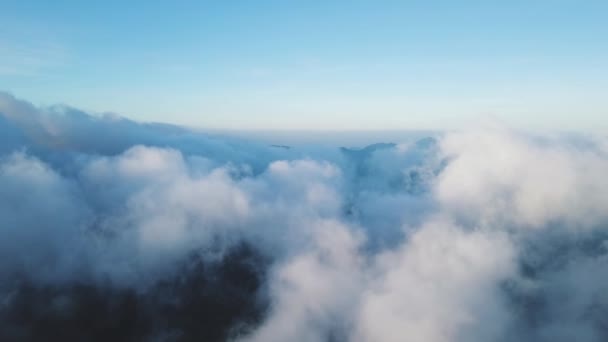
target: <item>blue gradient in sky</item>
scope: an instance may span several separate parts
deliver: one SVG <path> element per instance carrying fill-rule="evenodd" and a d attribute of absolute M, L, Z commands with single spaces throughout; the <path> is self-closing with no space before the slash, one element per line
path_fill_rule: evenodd
<path fill-rule="evenodd" d="M 89 110 L 115 112 L 143 121 L 160 121 L 223 129 L 457 129 L 488 117 L 516 126 L 569 130 L 607 129 L 608 121 L 608 1 L 160 1 L 54 1 L 0 0 L 0 88 L 40 105 L 64 103 Z"/>

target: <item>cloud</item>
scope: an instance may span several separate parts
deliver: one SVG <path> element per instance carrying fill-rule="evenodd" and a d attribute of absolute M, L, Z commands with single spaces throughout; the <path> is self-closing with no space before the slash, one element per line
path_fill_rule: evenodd
<path fill-rule="evenodd" d="M 456 212 L 463 213 L 473 220 L 482 220 L 490 223 L 509 224 L 521 227 L 543 227 L 552 222 L 563 222 L 573 229 L 591 227 L 606 221 L 606 207 L 608 203 L 608 184 L 603 179 L 608 163 L 604 155 L 592 148 L 583 149 L 563 141 L 539 141 L 504 130 L 449 135 L 442 142 L 442 149 L 452 160 L 440 177 L 436 195 L 443 205 Z"/>
<path fill-rule="evenodd" d="M 80 266 L 80 258 L 83 252 L 84 225 L 89 215 L 87 208 L 78 201 L 78 189 L 68 180 L 64 179 L 42 162 L 21 152 L 17 152 L 0 159 L 0 242 L 1 258 L 0 267 L 2 276 L 20 275 L 42 282 L 61 282 L 66 278 L 70 281 L 75 275 L 71 272 Z"/>
<path fill-rule="evenodd" d="M 68 340 L 129 340 L 338 341 L 603 341 L 608 335 L 606 324 L 608 276 L 606 272 L 608 208 L 608 138 L 588 135 L 534 135 L 496 126 L 443 134 L 413 142 L 373 144 L 363 149 L 295 146 L 280 149 L 255 141 L 207 134 L 176 126 L 136 122 L 114 115 L 98 115 L 63 106 L 39 108 L 3 92 L 0 101 L 0 340 L 38 340 L 48 335 Z"/>
<path fill-rule="evenodd" d="M 362 242 L 360 235 L 349 231 L 346 227 L 335 221 L 322 220 L 314 223 L 312 245 L 276 267 L 270 276 L 271 312 L 262 326 L 252 334 L 241 339 L 243 341 L 283 341 L 287 340 L 304 341 L 322 341 L 331 338 L 341 339 L 345 337 L 351 314 L 356 308 L 357 302 L 353 300 L 361 289 L 362 274 L 361 270 L 363 259 L 358 250 Z"/>
<path fill-rule="evenodd" d="M 49 72 L 65 66 L 70 57 L 65 48 L 59 44 L 51 41 L 46 41 L 36 44 L 24 44 L 21 42 L 18 43 L 16 38 L 4 33 L 1 37 L 2 41 L 0 44 L 0 75 L 12 77 L 30 77 L 48 74 Z"/>
<path fill-rule="evenodd" d="M 514 252 L 508 237 L 502 234 L 479 231 L 470 232 L 443 220 L 433 219 L 413 233 L 408 242 L 395 251 L 386 252 L 377 256 L 377 275 L 370 284 L 368 292 L 364 294 L 353 340 L 362 341 L 495 341 L 503 334 L 509 320 L 508 312 L 502 304 L 498 284 L 514 274 Z"/>

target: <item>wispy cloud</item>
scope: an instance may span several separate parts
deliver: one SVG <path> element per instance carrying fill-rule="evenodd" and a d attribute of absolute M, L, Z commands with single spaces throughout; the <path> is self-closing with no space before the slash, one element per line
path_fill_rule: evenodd
<path fill-rule="evenodd" d="M 66 47 L 61 44 L 51 40 L 30 40 L 22 42 L 14 39 L 3 37 L 0 40 L 0 75 L 9 76 L 21 76 L 25 77 L 40 76 L 67 65 L 69 57 Z"/>

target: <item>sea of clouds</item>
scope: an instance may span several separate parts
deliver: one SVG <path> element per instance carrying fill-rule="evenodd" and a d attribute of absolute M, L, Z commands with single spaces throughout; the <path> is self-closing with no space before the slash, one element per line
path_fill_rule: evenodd
<path fill-rule="evenodd" d="M 353 341 L 357 342 L 402 341 L 450 342 L 455 341 L 607 341 L 608 330 L 608 137 L 589 134 L 532 134 L 494 125 L 440 134 L 418 140 L 384 141 L 362 148 L 274 146 L 258 141 L 205 133 L 169 125 L 138 123 L 112 114 L 94 115 L 66 106 L 40 108 L 6 93 L 0 93 L 0 340 L 174 341 Z"/>

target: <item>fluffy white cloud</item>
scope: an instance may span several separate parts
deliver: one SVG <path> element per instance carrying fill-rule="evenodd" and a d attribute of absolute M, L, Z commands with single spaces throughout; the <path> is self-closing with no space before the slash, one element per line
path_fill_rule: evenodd
<path fill-rule="evenodd" d="M 455 215 L 484 224 L 507 224 L 524 227 L 540 228 L 552 223 L 565 223 L 571 228 L 592 227 L 603 222 L 608 218 L 608 183 L 604 180 L 608 165 L 608 158 L 592 149 L 582 149 L 560 140 L 538 140 L 503 129 L 494 129 L 489 131 L 478 131 L 447 135 L 441 142 L 442 150 L 451 161 L 439 177 L 436 195 L 439 201 Z"/>
<path fill-rule="evenodd" d="M 414 233 L 398 250 L 382 253 L 377 258 L 378 269 L 373 280 L 363 296 L 362 306 L 356 324 L 355 341 L 427 341 L 436 342 L 459 341 L 493 341 L 500 337 L 508 321 L 508 314 L 501 302 L 498 284 L 514 274 L 514 251 L 507 236 L 493 232 L 477 231 L 467 231 L 443 219 L 433 219 Z"/>
<path fill-rule="evenodd" d="M 338 222 L 322 220 L 310 227 L 314 236 L 309 248 L 279 264 L 272 274 L 270 281 L 271 303 L 271 312 L 263 326 L 242 341 L 323 341 L 329 337 L 344 338 L 351 321 L 351 316 L 355 311 L 357 306 L 356 297 L 362 289 L 364 279 L 361 271 L 365 260 L 360 253 L 362 237 Z"/>
<path fill-rule="evenodd" d="M 16 152 L 0 158 L 0 277 L 7 279 L 17 274 L 42 282 L 59 282 L 72 280 L 79 275 L 76 271 L 82 266 L 81 262 L 85 252 L 86 225 L 90 219 L 89 210 L 78 201 L 80 194 L 74 184 L 64 179 L 42 162 L 21 152 Z"/>

